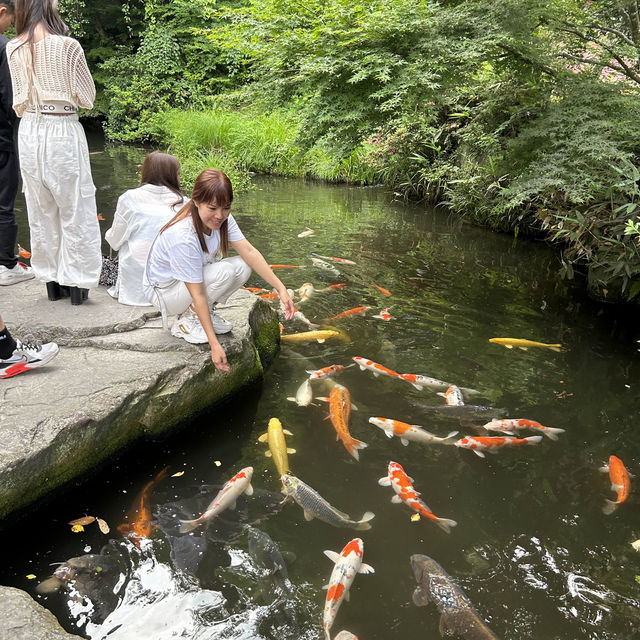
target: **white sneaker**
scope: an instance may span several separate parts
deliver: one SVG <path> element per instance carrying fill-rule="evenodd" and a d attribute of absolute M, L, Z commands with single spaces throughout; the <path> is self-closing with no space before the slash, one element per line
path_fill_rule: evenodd
<path fill-rule="evenodd" d="M 0 378 L 8 378 L 29 370 L 40 367 L 46 364 L 58 354 L 59 350 L 58 345 L 52 342 L 41 345 L 36 344 L 26 343 L 16 340 L 17 345 L 12 355 L 6 359 L 0 359 Z"/>
<path fill-rule="evenodd" d="M 211 311 L 210 315 L 215 334 L 224 334 L 230 332 L 233 328 L 233 324 L 225 320 L 220 316 L 212 311 Z"/>
<path fill-rule="evenodd" d="M 11 285 L 26 280 L 31 279 L 35 277 L 32 268 L 21 262 L 17 262 L 15 266 L 11 269 L 0 264 L 0 285 Z"/>
<path fill-rule="evenodd" d="M 194 335 L 198 337 L 205 336 L 201 342 L 193 342 L 196 343 L 204 343 L 208 342 L 205 334 L 198 317 L 196 313 L 189 307 L 178 319 L 174 326 L 177 327 L 181 324 L 185 328 L 190 330 L 190 335 Z M 233 324 L 226 321 L 212 310 L 210 310 L 210 315 L 215 334 L 220 335 L 230 332 L 233 328 Z M 181 329 L 175 329 L 181 333 L 186 333 Z M 173 331 L 172 327 L 172 335 L 177 335 Z M 183 334 L 177 337 L 184 337 Z M 194 323 L 193 328 L 191 323 Z"/>
<path fill-rule="evenodd" d="M 184 314 L 180 317 L 179 317 L 173 325 L 170 333 L 175 337 L 181 338 L 192 344 L 204 344 L 208 343 L 208 339 L 199 320 L 195 315 Z"/>

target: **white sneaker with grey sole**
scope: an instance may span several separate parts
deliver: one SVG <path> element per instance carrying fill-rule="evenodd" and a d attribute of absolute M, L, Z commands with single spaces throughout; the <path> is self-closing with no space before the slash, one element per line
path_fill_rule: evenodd
<path fill-rule="evenodd" d="M 188 342 L 194 344 L 206 344 L 208 339 L 204 330 L 196 313 L 189 308 L 175 322 L 171 330 L 171 334 L 175 337 L 183 338 Z M 231 332 L 233 325 L 211 311 L 211 319 L 214 330 L 217 335 Z"/>
<path fill-rule="evenodd" d="M 17 262 L 15 266 L 11 269 L 3 265 L 0 265 L 0 285 L 11 285 L 23 281 L 31 279 L 35 277 L 32 268 L 21 262 Z"/>

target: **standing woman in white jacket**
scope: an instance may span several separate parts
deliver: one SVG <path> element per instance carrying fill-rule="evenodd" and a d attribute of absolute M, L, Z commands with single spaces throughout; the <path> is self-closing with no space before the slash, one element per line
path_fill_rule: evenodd
<path fill-rule="evenodd" d="M 143 291 L 143 275 L 149 251 L 160 229 L 174 217 L 185 201 L 181 191 L 179 161 L 172 155 L 155 150 L 145 158 L 141 173 L 141 186 L 128 190 L 119 197 L 112 226 L 105 234 L 105 238 L 111 247 L 118 252 L 118 274 L 116 284 L 107 291 L 118 300 L 122 305 L 151 306 Z"/>
<path fill-rule="evenodd" d="M 17 37 L 8 43 L 6 49 L 13 87 L 13 108 L 22 119 L 19 127 L 18 150 L 31 236 L 32 267 L 37 278 L 46 283 L 48 298 L 54 301 L 69 294 L 72 305 L 80 305 L 88 296 L 88 290 L 97 286 L 101 268 L 101 241 L 86 137 L 77 115 L 77 107 L 92 108 L 95 95 L 95 87 L 80 44 L 65 34 L 69 31 L 57 12 L 57 0 L 16 0 L 15 24 Z"/>

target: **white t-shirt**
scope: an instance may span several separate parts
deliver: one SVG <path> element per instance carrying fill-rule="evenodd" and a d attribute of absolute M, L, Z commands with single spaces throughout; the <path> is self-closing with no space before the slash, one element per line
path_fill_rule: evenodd
<path fill-rule="evenodd" d="M 109 294 L 117 298 L 120 303 L 128 305 L 150 306 L 143 290 L 143 275 L 148 254 L 153 242 L 159 231 L 176 213 L 181 207 L 184 201 L 176 202 L 178 198 L 175 193 L 165 186 L 146 184 L 134 189 L 130 190 L 121 195 L 118 201 L 112 227 L 105 233 L 105 238 L 112 248 L 118 251 L 118 278 L 116 284 L 108 290 Z"/>
<path fill-rule="evenodd" d="M 207 252 L 203 252 L 190 215 L 159 234 L 150 252 L 143 280 L 143 286 L 146 298 L 151 301 L 153 294 L 153 285 L 167 286 L 176 281 L 195 283 L 203 282 L 203 269 L 206 264 L 214 261 L 220 247 L 220 230 L 213 230 L 209 236 L 204 235 Z M 228 235 L 229 243 L 245 239 L 233 216 L 229 214 L 228 221 Z"/>

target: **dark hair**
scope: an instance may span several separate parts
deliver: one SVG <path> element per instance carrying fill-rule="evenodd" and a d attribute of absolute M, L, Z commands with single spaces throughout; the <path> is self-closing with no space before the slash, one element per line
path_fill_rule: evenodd
<path fill-rule="evenodd" d="M 190 215 L 202 249 L 206 254 L 207 248 L 204 237 L 205 233 L 205 228 L 198 214 L 196 204 L 201 202 L 208 203 L 216 202 L 218 206 L 229 206 L 233 200 L 233 191 L 231 182 L 225 173 L 217 169 L 211 168 L 205 170 L 196 178 L 192 192 L 191 200 L 183 206 L 177 214 L 159 231 L 162 232 L 180 220 Z M 222 223 L 220 230 L 220 246 L 223 254 L 226 258 L 228 252 L 228 219 Z"/>
<path fill-rule="evenodd" d="M 0 6 L 5 6 L 7 9 L 9 14 L 13 15 L 15 12 L 15 0 L 0 0 Z"/>
<path fill-rule="evenodd" d="M 36 27 L 41 24 L 48 33 L 58 35 L 67 35 L 69 30 L 67 26 L 62 20 L 57 10 L 54 6 L 55 0 L 16 0 L 15 23 L 15 30 L 17 35 L 20 36 L 27 32 L 27 37 L 24 43 L 32 43 Z"/>
<path fill-rule="evenodd" d="M 182 203 L 184 199 L 181 191 L 180 176 L 180 166 L 179 162 L 175 156 L 157 151 L 152 151 L 145 159 L 142 166 L 141 177 L 141 185 L 149 184 L 166 187 L 176 195 L 178 199 L 172 204 L 172 208 Z"/>

